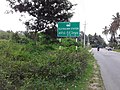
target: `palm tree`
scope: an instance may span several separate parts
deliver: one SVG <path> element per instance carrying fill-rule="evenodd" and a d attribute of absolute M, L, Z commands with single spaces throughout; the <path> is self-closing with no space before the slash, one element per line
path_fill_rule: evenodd
<path fill-rule="evenodd" d="M 107 35 L 109 34 L 109 30 L 107 26 L 104 27 L 106 28 L 102 28 L 105 30 L 101 33 L 104 34 L 106 36 L 107 42 L 108 40 Z"/>
<path fill-rule="evenodd" d="M 120 27 L 120 16 L 118 12 L 117 11 L 116 16 L 112 15 L 115 17 L 111 19 L 113 19 L 113 21 L 110 26 L 109 31 L 109 32 L 111 35 L 111 43 L 112 41 L 115 45 L 116 41 L 115 36 L 117 32 L 117 31 Z"/>

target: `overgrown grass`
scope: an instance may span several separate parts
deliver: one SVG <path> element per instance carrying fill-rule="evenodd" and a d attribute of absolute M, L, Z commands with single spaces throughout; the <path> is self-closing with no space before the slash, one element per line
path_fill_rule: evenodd
<path fill-rule="evenodd" d="M 44 45 L 37 43 L 37 45 L 33 42 L 31 42 L 27 44 L 22 44 L 10 42 L 7 41 L 3 42 L 1 40 L 0 45 L 0 90 L 5 90 L 3 89 L 12 90 L 59 90 L 86 90 L 89 79 L 90 78 L 93 71 L 93 63 L 92 63 L 94 59 L 92 55 L 85 49 L 81 47 L 78 48 L 78 51 L 75 50 L 75 46 L 70 46 L 66 44 L 63 49 L 59 50 L 60 49 L 57 49 L 59 45 L 51 45 L 53 44 L 48 45 Z"/>
<path fill-rule="evenodd" d="M 120 49 L 113 49 L 115 50 L 113 51 L 120 52 Z"/>

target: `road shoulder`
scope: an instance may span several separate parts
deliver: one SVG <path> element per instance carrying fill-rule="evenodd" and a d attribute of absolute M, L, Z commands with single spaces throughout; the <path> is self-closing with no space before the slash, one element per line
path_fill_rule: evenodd
<path fill-rule="evenodd" d="M 95 61 L 94 64 L 94 71 L 92 76 L 89 82 L 88 90 L 105 90 L 104 84 L 101 76 L 99 64 L 98 66 L 97 61 Z"/>

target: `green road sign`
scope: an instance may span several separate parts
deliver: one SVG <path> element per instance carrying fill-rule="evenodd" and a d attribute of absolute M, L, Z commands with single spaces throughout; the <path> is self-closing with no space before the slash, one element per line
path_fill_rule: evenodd
<path fill-rule="evenodd" d="M 57 37 L 79 37 L 80 35 L 80 22 L 58 22 L 58 28 L 57 33 Z"/>

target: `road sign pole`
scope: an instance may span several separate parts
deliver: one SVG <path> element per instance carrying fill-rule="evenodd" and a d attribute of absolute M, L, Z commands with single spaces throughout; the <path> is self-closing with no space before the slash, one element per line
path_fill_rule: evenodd
<path fill-rule="evenodd" d="M 86 39 L 85 41 L 86 37 L 85 39 L 86 27 L 86 22 L 85 20 L 84 29 L 84 49 L 85 47 L 85 43 Z"/>
<path fill-rule="evenodd" d="M 78 46 L 76 45 L 76 52 L 78 50 Z M 76 39 L 76 44 L 78 42 L 77 37 Z"/>
<path fill-rule="evenodd" d="M 62 41 L 60 37 L 59 40 L 60 44 Z M 60 51 L 61 49 L 61 44 L 59 47 Z"/>

